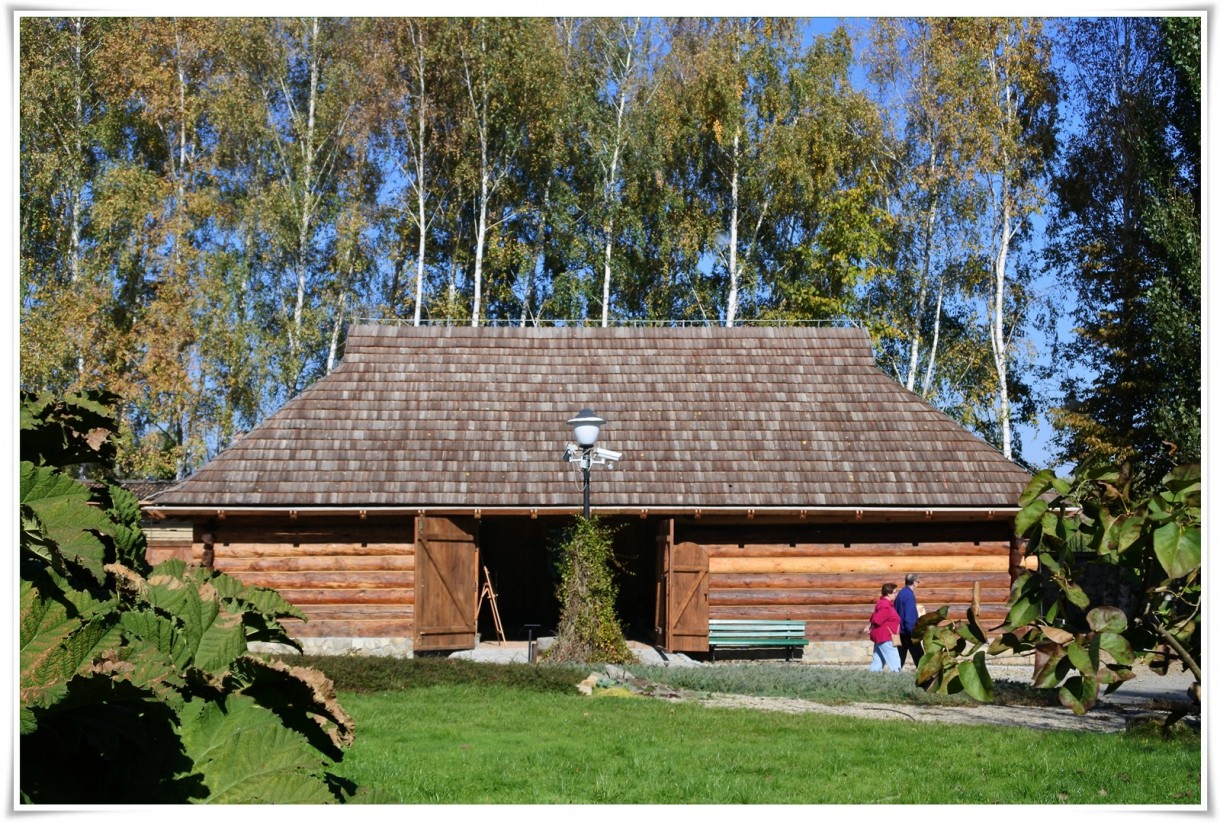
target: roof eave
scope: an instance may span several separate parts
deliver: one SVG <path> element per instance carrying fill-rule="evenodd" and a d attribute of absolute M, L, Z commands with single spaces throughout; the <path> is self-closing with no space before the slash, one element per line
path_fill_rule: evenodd
<path fill-rule="evenodd" d="M 1013 518 L 1021 509 L 1019 505 L 1004 506 L 690 506 L 592 506 L 591 513 L 598 516 L 682 517 L 742 517 L 746 519 L 776 519 L 806 521 L 938 521 L 990 520 L 1001 521 Z M 520 506 L 480 507 L 457 506 L 300 506 L 183 505 L 150 505 L 145 512 L 156 519 L 172 517 L 209 517 L 219 519 L 270 515 L 296 517 L 331 516 L 354 516 L 359 517 L 395 515 L 420 516 L 526 517 L 574 516 L 582 514 L 581 506 L 524 507 Z"/>

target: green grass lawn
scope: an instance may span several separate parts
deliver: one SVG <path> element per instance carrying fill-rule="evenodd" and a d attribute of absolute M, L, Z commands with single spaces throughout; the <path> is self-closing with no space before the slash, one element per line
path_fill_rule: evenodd
<path fill-rule="evenodd" d="M 444 683 L 376 693 L 340 691 L 340 701 L 355 719 L 356 742 L 336 771 L 361 786 L 355 802 L 418 804 L 624 804 L 745 803 L 842 804 L 1200 804 L 1201 748 L 1197 734 L 1165 741 L 1153 734 L 1100 734 L 866 720 L 814 714 L 792 715 L 750 710 L 718 709 L 646 698 L 589 697 L 503 684 Z"/>

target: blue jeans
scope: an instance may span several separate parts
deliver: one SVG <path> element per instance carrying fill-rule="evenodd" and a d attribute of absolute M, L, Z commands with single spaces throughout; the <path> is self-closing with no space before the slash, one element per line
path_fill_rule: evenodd
<path fill-rule="evenodd" d="M 869 670 L 875 672 L 883 671 L 883 665 L 889 668 L 890 672 L 899 672 L 901 665 L 898 652 L 891 640 L 880 643 L 874 643 L 874 649 L 873 658 Z"/>

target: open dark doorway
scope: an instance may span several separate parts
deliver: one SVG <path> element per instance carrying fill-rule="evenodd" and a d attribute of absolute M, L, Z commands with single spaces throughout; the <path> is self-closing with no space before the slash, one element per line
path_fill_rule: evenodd
<path fill-rule="evenodd" d="M 559 578 L 551 547 L 558 542 L 571 519 L 555 517 L 537 519 L 515 518 L 483 518 L 480 530 L 480 561 L 490 575 L 506 637 L 510 641 L 554 635 L 559 619 L 559 605 L 556 594 Z M 628 639 L 651 643 L 653 639 L 654 605 L 656 578 L 654 537 L 644 521 L 623 518 L 607 522 L 615 528 L 614 549 L 617 565 L 615 571 L 619 592 L 616 609 Z M 478 629 L 484 642 L 497 638 L 490 607 L 484 602 L 478 613 Z M 479 587 L 484 586 L 483 570 L 479 569 Z"/>

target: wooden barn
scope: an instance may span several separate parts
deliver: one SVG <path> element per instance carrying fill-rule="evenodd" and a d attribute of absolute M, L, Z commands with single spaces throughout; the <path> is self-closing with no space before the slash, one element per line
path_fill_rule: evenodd
<path fill-rule="evenodd" d="M 390 653 L 467 648 L 494 634 L 489 609 L 477 607 L 487 568 L 509 639 L 548 633 L 559 619 L 551 543 L 583 505 L 580 471 L 561 457 L 572 434 L 565 421 L 587 407 L 606 419 L 598 445 L 623 453 L 617 465 L 592 469 L 591 511 L 617 527 L 614 548 L 622 569 L 619 614 L 631 637 L 673 651 L 707 651 L 709 619 L 801 620 L 812 647 L 859 659 L 866 623 L 882 583 L 920 573 L 920 603 L 962 615 L 978 582 L 985 624 L 999 624 L 1021 553 L 1011 526 L 1030 474 L 877 369 L 867 333 L 840 327 L 479 328 L 375 326 L 350 328 L 341 364 L 185 481 L 153 498 L 150 515 L 193 524 L 192 541 L 150 546 L 153 563 L 175 554 L 279 591 L 310 617 L 290 627 L 309 649 Z"/>

